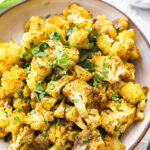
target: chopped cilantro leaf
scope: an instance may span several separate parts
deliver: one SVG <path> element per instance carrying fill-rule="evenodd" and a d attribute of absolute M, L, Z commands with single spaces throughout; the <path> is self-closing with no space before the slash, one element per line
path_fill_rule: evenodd
<path fill-rule="evenodd" d="M 73 33 L 75 31 L 79 30 L 77 26 L 74 24 L 71 26 L 72 27 L 65 30 L 67 36 L 70 36 L 72 32 Z"/>
<path fill-rule="evenodd" d="M 83 143 L 87 143 L 92 137 L 93 136 L 88 136 L 90 137 L 84 138 L 82 140 Z"/>
<path fill-rule="evenodd" d="M 21 108 L 17 108 L 16 110 L 19 114 L 22 110 Z"/>
<path fill-rule="evenodd" d="M 117 30 L 120 28 L 121 24 L 116 24 L 118 25 L 114 25 L 114 28 Z"/>
<path fill-rule="evenodd" d="M 52 14 L 47 14 L 49 15 L 45 16 L 46 19 L 52 16 L 50 15 Z"/>
<path fill-rule="evenodd" d="M 121 129 L 119 127 L 115 126 L 115 131 L 121 132 Z"/>
<path fill-rule="evenodd" d="M 82 145 L 78 145 L 74 150 L 86 150 L 86 149 L 88 145 L 88 143 L 85 143 L 87 144 L 80 146 Z"/>
<path fill-rule="evenodd" d="M 43 143 L 45 138 L 44 134 L 42 134 L 41 137 L 41 142 Z"/>
<path fill-rule="evenodd" d="M 95 73 L 94 76 L 95 80 L 100 83 L 104 83 L 103 78 L 97 73 Z"/>
<path fill-rule="evenodd" d="M 61 33 L 57 32 L 52 32 L 50 36 L 50 39 L 58 41 L 59 40 L 62 38 L 61 35 Z"/>
<path fill-rule="evenodd" d="M 112 100 L 116 102 L 121 103 L 121 101 L 119 99 L 119 95 L 116 93 L 112 95 Z"/>
<path fill-rule="evenodd" d="M 14 116 L 14 118 L 17 122 L 21 123 L 21 122 L 18 116 Z"/>
<path fill-rule="evenodd" d="M 43 89 L 42 82 L 43 81 L 37 81 L 36 86 L 35 84 L 36 92 L 37 92 L 41 94 L 46 94 L 45 89 L 44 87 Z"/>
<path fill-rule="evenodd" d="M 31 46 L 34 46 L 34 41 L 33 39 L 30 43 Z"/>
<path fill-rule="evenodd" d="M 41 42 L 41 43 L 33 48 L 32 49 L 32 54 L 39 57 L 45 57 L 47 55 L 45 51 L 48 47 L 46 43 L 45 42 Z"/>
<path fill-rule="evenodd" d="M 70 62 L 70 59 L 64 56 L 65 57 L 61 57 L 58 61 L 57 59 L 57 65 L 60 66 L 68 66 Z"/>
<path fill-rule="evenodd" d="M 8 102 L 7 100 L 4 104 L 4 109 L 7 107 L 8 103 Z"/>
<path fill-rule="evenodd" d="M 50 83 L 48 87 L 49 90 L 53 90 L 55 87 L 56 86 L 52 83 Z"/>
<path fill-rule="evenodd" d="M 103 77 L 107 77 L 109 73 L 109 72 L 106 68 L 110 66 L 108 65 L 110 64 L 106 63 L 106 59 L 104 59 L 103 64 L 103 70 L 102 75 Z"/>
<path fill-rule="evenodd" d="M 38 28 L 41 28 L 41 24 L 39 22 L 38 24 Z"/>
<path fill-rule="evenodd" d="M 27 66 L 29 67 L 26 67 L 26 71 L 28 75 L 29 74 L 31 70 L 31 66 Z"/>

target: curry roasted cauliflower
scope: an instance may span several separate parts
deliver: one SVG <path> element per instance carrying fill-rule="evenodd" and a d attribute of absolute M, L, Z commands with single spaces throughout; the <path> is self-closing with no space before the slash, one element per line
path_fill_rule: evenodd
<path fill-rule="evenodd" d="M 128 18 L 123 16 L 112 21 L 104 15 L 93 16 L 92 13 L 77 4 L 73 3 L 65 8 L 61 14 L 48 15 L 44 18 L 39 16 L 31 16 L 24 26 L 24 32 L 20 44 L 16 43 L 12 40 L 8 43 L 0 42 L 0 129 L 0 138 L 11 142 L 7 150 L 27 150 L 31 149 L 40 150 L 125 150 L 125 146 L 121 142 L 121 136 L 134 121 L 142 121 L 145 117 L 144 110 L 147 102 L 146 95 L 148 91 L 148 87 L 141 87 L 135 80 L 135 67 L 132 61 L 137 60 L 140 56 L 135 40 L 135 33 L 134 29 L 128 27 Z"/>

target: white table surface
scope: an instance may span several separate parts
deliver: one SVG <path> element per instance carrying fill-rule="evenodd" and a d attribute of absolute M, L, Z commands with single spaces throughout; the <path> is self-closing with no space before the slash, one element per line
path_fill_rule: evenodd
<path fill-rule="evenodd" d="M 116 7 L 117 7 L 127 14 L 137 25 L 140 28 L 147 38 L 150 43 L 150 9 L 146 9 L 148 10 L 132 7 L 130 4 L 131 0 L 103 0 L 105 1 L 109 3 L 110 3 Z M 148 144 L 150 141 L 150 128 L 144 137 L 141 141 L 136 147 L 134 150 L 147 150 Z M 0 9 L 0 12 L 2 12 L 2 9 Z"/>

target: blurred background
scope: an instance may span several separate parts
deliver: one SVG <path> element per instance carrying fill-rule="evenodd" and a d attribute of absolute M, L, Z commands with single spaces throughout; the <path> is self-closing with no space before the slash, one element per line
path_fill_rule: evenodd
<path fill-rule="evenodd" d="M 144 34 L 150 43 L 150 0 L 102 0 L 109 3 L 113 5 L 118 8 L 130 17 L 140 29 Z M 8 9 L 17 4 L 26 0 L 0 0 L 0 14 L 4 12 Z M 142 140 L 137 146 L 134 150 L 146 150 L 148 149 L 148 145 L 150 142 L 150 128 L 149 130 L 146 134 Z"/>

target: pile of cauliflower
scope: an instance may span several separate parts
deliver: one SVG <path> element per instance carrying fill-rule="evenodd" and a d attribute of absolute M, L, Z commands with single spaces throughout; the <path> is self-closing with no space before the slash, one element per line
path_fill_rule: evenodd
<path fill-rule="evenodd" d="M 72 4 L 66 7 L 61 15 L 53 15 L 50 19 L 50 14 L 44 18 L 37 16 L 33 16 L 25 23 L 24 32 L 21 44 L 17 44 L 12 40 L 8 43 L 4 43 L 0 42 L 0 74 L 1 78 L 0 93 L 0 138 L 4 138 L 6 142 L 10 140 L 10 144 L 7 150 L 27 150 L 31 147 L 37 150 L 124 150 L 125 146 L 120 142 L 120 137 L 133 122 L 143 120 L 145 116 L 144 111 L 146 104 L 146 94 L 148 91 L 148 87 L 141 88 L 139 84 L 135 82 L 135 67 L 131 62 L 138 59 L 140 55 L 135 43 L 135 33 L 134 29 L 128 29 L 128 19 L 124 16 L 117 19 L 112 22 L 105 16 L 99 16 L 95 17 L 84 8 L 76 4 Z"/>

